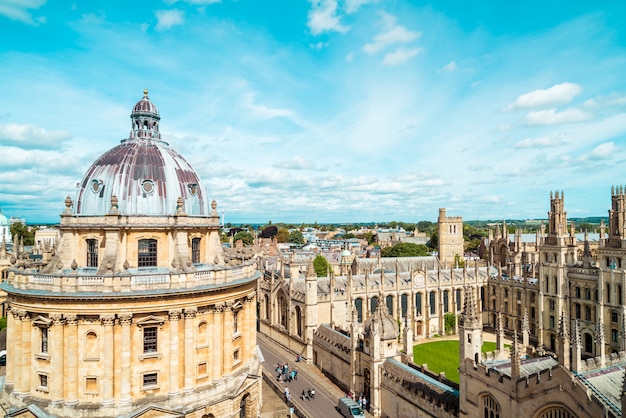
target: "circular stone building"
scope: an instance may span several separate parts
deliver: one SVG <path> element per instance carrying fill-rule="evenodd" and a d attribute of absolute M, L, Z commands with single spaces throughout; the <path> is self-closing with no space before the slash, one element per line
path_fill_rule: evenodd
<path fill-rule="evenodd" d="M 50 261 L 41 271 L 15 267 L 0 288 L 7 293 L 8 319 L 6 378 L 2 382 L 2 406 L 11 417 L 258 417 L 261 397 L 260 363 L 256 347 L 256 285 L 259 275 L 254 262 L 226 257 L 219 238 L 219 217 L 214 200 L 210 205 L 198 175 L 183 157 L 162 140 L 159 130 L 160 115 L 146 92 L 131 112 L 132 127 L 129 138 L 102 155 L 90 167 L 79 184 L 75 202 L 68 195 L 60 222 L 61 238 Z"/>

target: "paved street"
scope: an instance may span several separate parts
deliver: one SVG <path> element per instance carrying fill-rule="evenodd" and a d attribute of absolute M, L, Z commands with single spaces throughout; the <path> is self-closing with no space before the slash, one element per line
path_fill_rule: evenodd
<path fill-rule="evenodd" d="M 295 363 L 295 355 L 258 333 L 257 340 L 265 358 L 263 365 L 264 373 L 268 373 L 276 381 L 277 374 L 275 370 L 278 363 L 283 364 L 287 362 L 291 371 L 295 367 L 298 372 L 296 381 L 288 383 L 280 382 L 280 387 L 284 390 L 285 386 L 289 388 L 294 404 L 310 418 L 329 418 L 342 417 L 335 409 L 338 398 L 346 395 L 324 376 L 317 367 L 301 362 Z M 300 399 L 301 392 L 309 388 L 314 388 L 316 392 L 314 400 L 304 400 Z"/>

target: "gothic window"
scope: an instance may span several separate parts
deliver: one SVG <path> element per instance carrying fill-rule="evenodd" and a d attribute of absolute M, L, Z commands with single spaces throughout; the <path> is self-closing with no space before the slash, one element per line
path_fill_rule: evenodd
<path fill-rule="evenodd" d="M 530 296 L 531 303 L 534 303 L 535 301 L 535 294 L 536 293 L 532 292 L 531 291 Z"/>
<path fill-rule="evenodd" d="M 549 277 L 547 276 L 545 276 L 545 292 L 549 292 Z"/>
<path fill-rule="evenodd" d="M 550 327 L 553 328 L 555 327 L 555 318 L 552 314 L 549 319 Z"/>
<path fill-rule="evenodd" d="M 539 414 L 535 416 L 538 418 L 573 418 L 577 417 L 568 410 L 561 406 L 554 406 L 547 409 L 548 410 L 544 410 Z"/>
<path fill-rule="evenodd" d="M 521 301 L 522 292 L 523 291 L 519 290 L 517 292 L 517 300 L 520 301 Z"/>
<path fill-rule="evenodd" d="M 422 313 L 422 293 L 416 293 L 415 297 L 416 299 L 416 311 L 417 315 L 421 315 Z"/>
<path fill-rule="evenodd" d="M 482 396 L 482 401 L 484 413 L 484 418 L 500 418 L 501 411 L 500 407 L 498 403 L 494 398 L 489 395 Z"/>
<path fill-rule="evenodd" d="M 481 310 L 485 310 L 485 299 L 486 301 L 485 294 L 485 289 L 486 288 L 482 287 L 480 289 L 480 296 L 481 306 Z M 458 310 L 462 310 L 461 309 L 459 304 Z"/>
<path fill-rule="evenodd" d="M 154 239 L 142 239 L 138 241 L 138 267 L 153 267 L 157 265 L 157 241 Z"/>
<path fill-rule="evenodd" d="M 508 298 L 509 294 L 509 292 L 507 288 L 505 288 L 504 291 L 504 297 L 507 298 Z"/>
<path fill-rule="evenodd" d="M 611 313 L 611 322 L 617 323 L 618 321 L 618 312 L 616 310 L 612 310 Z"/>
<path fill-rule="evenodd" d="M 287 303 L 286 299 L 283 294 L 281 294 L 278 299 L 279 316 L 280 324 L 281 325 L 285 328 L 287 328 Z"/>
<path fill-rule="evenodd" d="M 303 337 L 302 312 L 300 306 L 296 306 L 296 332 L 299 337 Z"/>
<path fill-rule="evenodd" d="M 535 307 L 531 307 L 531 319 L 533 319 L 534 321 L 536 313 Z"/>
<path fill-rule="evenodd" d="M 585 290 L 585 299 L 587 300 L 591 300 L 591 290 L 587 288 Z"/>
<path fill-rule="evenodd" d="M 550 310 L 553 311 L 555 310 L 555 300 L 551 299 L 549 302 Z"/>
<path fill-rule="evenodd" d="M 585 352 L 588 353 L 593 353 L 593 339 L 591 334 L 587 333 L 585 333 L 584 336 L 584 340 Z"/>
<path fill-rule="evenodd" d="M 606 294 L 607 300 L 606 298 L 606 303 L 610 304 L 611 302 L 611 289 L 610 284 L 607 283 L 606 286 Z"/>
<path fill-rule="evenodd" d="M 554 351 L 556 348 L 556 335 L 554 334 L 550 334 L 550 350 Z"/>
<path fill-rule="evenodd" d="M 554 289 L 554 293 L 558 293 L 558 281 L 556 277 L 553 278 Z"/>
<path fill-rule="evenodd" d="M 624 304 L 623 303 L 622 291 L 622 287 L 621 285 L 617 285 L 616 289 L 617 293 L 618 302 L 616 302 L 620 305 Z"/>
<path fill-rule="evenodd" d="M 199 238 L 193 238 L 192 241 L 192 262 L 195 263 L 200 263 L 200 243 L 201 239 Z"/>
<path fill-rule="evenodd" d="M 143 353 L 153 353 L 157 352 L 157 327 L 144 327 L 143 330 Z"/>
<path fill-rule="evenodd" d="M 443 309 L 444 313 L 447 313 L 449 310 L 449 294 L 448 290 L 444 290 L 443 295 Z"/>
<path fill-rule="evenodd" d="M 98 241 L 95 239 L 86 239 L 87 249 L 87 261 L 86 263 L 87 267 L 98 267 Z"/>
<path fill-rule="evenodd" d="M 394 316 L 394 311 L 393 307 L 394 303 L 394 298 L 392 295 L 388 295 L 386 298 L 386 303 L 387 311 L 389 315 Z"/>
<path fill-rule="evenodd" d="M 267 295 L 264 296 L 265 312 L 265 318 L 263 319 L 270 320 L 270 305 L 269 296 Z"/>
<path fill-rule="evenodd" d="M 517 315 L 520 316 L 521 316 L 521 304 L 518 304 L 517 307 Z"/>
<path fill-rule="evenodd" d="M 616 329 L 611 329 L 611 342 L 613 343 L 617 343 L 618 341 L 618 330 Z"/>
<path fill-rule="evenodd" d="M 581 319 L 581 308 L 580 304 L 576 303 L 575 306 L 575 316 L 577 319 Z"/>
<path fill-rule="evenodd" d="M 375 296 L 370 299 L 370 312 L 375 312 L 378 306 L 379 300 L 378 302 L 378 297 Z"/>
<path fill-rule="evenodd" d="M 430 301 L 429 300 L 430 306 L 430 314 L 433 315 L 435 314 L 436 310 L 436 305 L 435 300 L 436 296 L 434 291 L 431 291 L 429 295 Z"/>
<path fill-rule="evenodd" d="M 505 301 L 504 304 L 504 313 L 508 313 L 508 301 Z"/>
<path fill-rule="evenodd" d="M 592 319 L 591 308 L 589 306 L 585 306 L 585 320 L 587 321 L 591 321 Z"/>
<path fill-rule="evenodd" d="M 408 297 L 406 294 L 402 294 L 400 298 L 402 300 L 400 301 L 401 307 L 401 316 L 402 318 L 406 317 L 408 309 Z"/>
<path fill-rule="evenodd" d="M 576 298 L 580 298 L 581 296 L 581 290 L 579 286 L 576 286 L 575 289 L 575 296 Z"/>
<path fill-rule="evenodd" d="M 360 323 L 364 322 L 363 321 L 363 299 L 359 298 L 358 297 L 355 301 L 355 307 L 357 314 L 357 321 Z"/>

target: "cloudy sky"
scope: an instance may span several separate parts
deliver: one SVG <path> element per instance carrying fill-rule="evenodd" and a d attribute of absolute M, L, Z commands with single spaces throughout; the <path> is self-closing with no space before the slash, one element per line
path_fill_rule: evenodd
<path fill-rule="evenodd" d="M 129 135 L 131 109 L 146 87 L 160 111 L 162 136 L 193 165 L 228 222 L 320 222 L 436 220 L 440 206 L 465 219 L 546 218 L 551 190 L 564 190 L 567 216 L 605 216 L 609 207 L 611 186 L 626 183 L 626 1 L 481 1 L 337 0 L 202 0 L 128 1 L 0 0 L 0 209 L 5 215 L 24 217 L 29 222 L 58 222 L 67 195 L 75 196 L 76 185 L 92 161 Z"/>

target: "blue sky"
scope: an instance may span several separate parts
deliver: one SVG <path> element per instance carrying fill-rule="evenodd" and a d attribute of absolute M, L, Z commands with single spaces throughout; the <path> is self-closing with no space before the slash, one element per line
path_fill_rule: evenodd
<path fill-rule="evenodd" d="M 564 190 L 568 217 L 607 215 L 611 186 L 626 183 L 626 1 L 528 1 L 512 7 L 501 1 L 305 0 L 210 0 L 122 1 L 0 0 L 0 208 L 5 215 L 25 217 L 29 222 L 58 222 L 67 195 L 75 196 L 76 185 L 92 161 L 129 135 L 131 109 L 146 87 L 161 113 L 161 135 L 198 170 L 210 198 L 216 199 L 228 222 L 347 222 L 436 220 L 440 206 L 465 219 L 546 218 L 551 190 Z"/>

